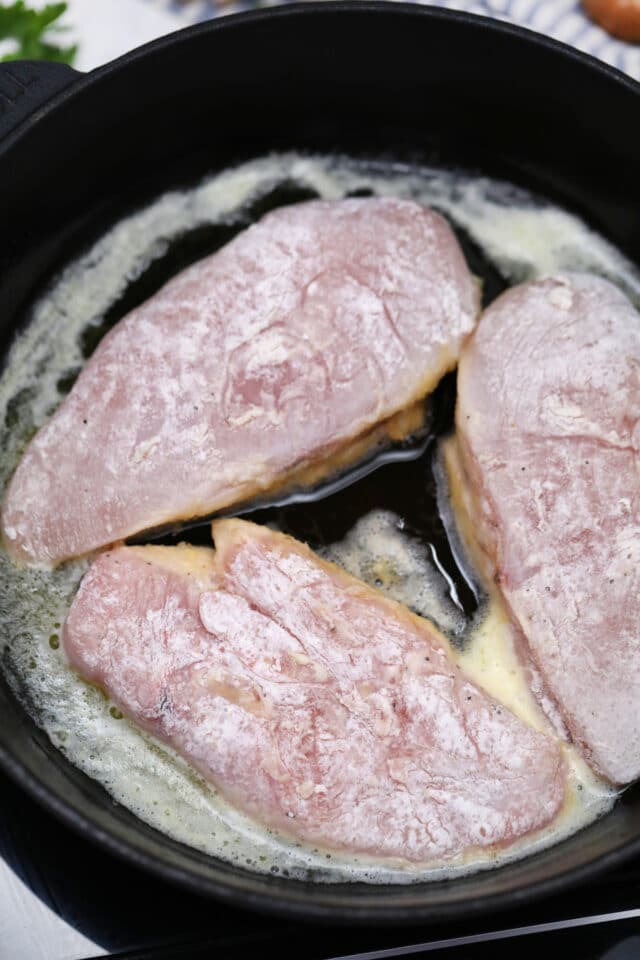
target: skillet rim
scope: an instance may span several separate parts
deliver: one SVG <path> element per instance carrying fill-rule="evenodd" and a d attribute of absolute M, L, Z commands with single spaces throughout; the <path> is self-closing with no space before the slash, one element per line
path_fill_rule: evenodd
<path fill-rule="evenodd" d="M 91 71 L 84 72 L 68 68 L 72 75 L 69 85 L 54 95 L 25 118 L 0 141 L 0 158 L 12 148 L 17 141 L 45 116 L 92 85 L 127 65 L 171 47 L 180 39 L 187 42 L 191 36 L 233 29 L 245 23 L 251 23 L 269 19 L 317 15 L 325 11 L 330 14 L 337 11 L 377 14 L 395 12 L 400 16 L 417 16 L 436 21 L 440 20 L 481 26 L 497 33 L 514 36 L 587 67 L 640 96 L 640 82 L 607 63 L 574 47 L 531 29 L 487 16 L 418 3 L 402 2 L 398 0 L 311 0 L 289 3 L 285 1 L 281 5 L 219 16 L 178 30 L 139 46 Z"/>

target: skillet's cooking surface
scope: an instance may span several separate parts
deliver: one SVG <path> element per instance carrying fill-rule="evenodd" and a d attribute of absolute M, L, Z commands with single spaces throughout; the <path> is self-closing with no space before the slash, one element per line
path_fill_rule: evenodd
<path fill-rule="evenodd" d="M 28 436 L 47 419 L 99 337 L 131 306 L 173 275 L 186 258 L 206 253 L 270 208 L 314 196 L 335 197 L 366 193 L 411 198 L 445 211 L 462 239 L 489 301 L 508 282 L 563 268 L 583 268 L 608 275 L 640 300 L 640 272 L 577 219 L 506 183 L 454 171 L 292 153 L 251 160 L 186 190 L 169 193 L 122 220 L 59 276 L 34 307 L 28 328 L 17 340 L 0 383 L 0 482 L 11 470 Z M 54 571 L 20 570 L 0 554 L 0 626 L 4 634 L 3 665 L 16 693 L 61 752 L 143 820 L 178 840 L 261 873 L 272 872 L 316 882 L 361 879 L 376 883 L 432 880 L 498 864 L 555 842 L 610 809 L 613 792 L 590 775 L 575 752 L 569 751 L 570 787 L 562 815 L 547 829 L 486 858 L 479 852 L 411 870 L 294 843 L 274 830 L 261 829 L 226 807 L 219 795 L 160 744 L 141 736 L 96 689 L 79 681 L 59 649 L 60 627 L 87 563 L 81 559 Z M 316 490 L 290 493 L 278 507 L 255 511 L 255 505 L 235 508 L 303 538 L 360 577 L 438 624 L 457 648 L 461 670 L 535 727 L 543 721 L 513 660 L 504 616 L 495 604 L 485 604 L 477 617 L 478 587 L 460 567 L 462 552 L 443 527 L 451 528 L 446 483 L 437 484 L 433 468 L 436 441 L 449 427 L 453 415 L 454 377 L 449 377 L 433 400 L 430 425 L 418 436 L 376 456 Z M 181 538 L 210 545 L 207 521 L 163 538 L 170 543 Z M 62 443 L 53 456 L 73 456 Z M 225 375 L 213 357 L 212 376 Z"/>
<path fill-rule="evenodd" d="M 250 53 L 257 71 L 268 71 L 269 125 L 256 107 L 245 77 L 235 75 L 228 104 L 217 104 L 216 125 L 202 126 L 211 104 L 202 92 L 213 79 L 210 51 L 221 24 L 154 45 L 147 57 L 132 57 L 118 71 L 110 68 L 85 83 L 14 141 L 7 141 L 2 162 L 15 189 L 7 193 L 7 207 L 16 218 L 10 253 L 15 266 L 2 289 L 7 321 L 16 316 L 20 301 L 32 300 L 34 279 L 45 276 L 85 238 L 98 235 L 127 199 L 117 194 L 126 169 L 137 202 L 144 196 L 144 174 L 164 158 L 163 187 L 167 185 L 166 163 L 171 156 L 172 182 L 195 170 L 224 165 L 232 156 L 283 143 L 359 150 L 382 144 L 400 156 L 409 146 L 424 157 L 443 152 L 464 161 L 483 159 L 484 169 L 508 170 L 514 180 L 528 181 L 590 213 L 590 220 L 637 258 L 637 223 L 624 214 L 624 202 L 633 204 L 633 187 L 625 161 L 615 182 L 601 183 L 605 171 L 639 146 L 622 139 L 619 124 L 637 102 L 636 89 L 541 42 L 524 41 L 518 32 L 488 27 L 473 19 L 398 8 L 387 11 L 367 6 L 354 11 L 325 8 L 281 12 L 265 21 L 259 16 L 227 23 L 223 52 L 215 67 L 230 68 L 232 51 Z M 612 815 L 575 840 L 531 860 L 461 882 L 379 891 L 354 886 L 319 889 L 272 878 L 257 878 L 203 857 L 143 827 L 120 808 L 112 808 L 102 791 L 63 762 L 28 724 L 9 695 L 4 703 L 6 763 L 57 812 L 81 825 L 119 851 L 200 889 L 280 909 L 316 913 L 328 910 L 335 916 L 416 919 L 516 902 L 525 893 L 544 892 L 598 860 L 601 866 L 635 837 L 640 817 L 632 790 Z M 103 104 L 102 123 L 75 153 L 67 151 L 62 164 L 54 156 L 37 204 L 29 165 L 49 134 L 56 142 L 87 112 L 93 95 Z M 589 110 L 568 130 L 566 90 L 561 81 L 565 70 L 583 78 L 582 93 L 595 95 Z M 540 99 L 529 94 L 532 63 L 546 58 L 545 80 L 558 95 L 546 110 L 544 131 L 534 123 Z M 483 96 L 493 107 L 480 138 L 475 104 L 479 83 L 469 84 L 469 67 L 482 59 L 493 67 L 483 73 Z M 114 104 L 127 70 L 140 99 L 150 105 L 143 121 L 126 101 L 119 113 Z M 174 114 L 176 137 L 169 143 L 157 124 L 170 103 L 180 102 L 183 111 Z M 166 66 L 181 66 L 159 94 L 154 58 L 163 55 Z M 451 42 L 462 57 L 454 65 L 440 53 Z M 300 82 L 293 92 L 284 80 L 297 68 Z M 367 14 L 367 46 L 355 44 Z M 514 79 L 507 93 L 501 80 L 508 69 Z M 330 54 L 334 69 L 329 77 L 321 68 Z M 388 67 L 383 83 L 377 68 L 383 56 Z M 602 136 L 592 144 L 589 133 L 594 123 Z M 553 158 L 547 149 L 550 132 L 554 145 Z M 246 128 L 254 131 L 253 143 L 247 143 Z M 283 59 L 270 61 L 276 47 Z M 105 135 L 121 133 L 117 141 Z"/>

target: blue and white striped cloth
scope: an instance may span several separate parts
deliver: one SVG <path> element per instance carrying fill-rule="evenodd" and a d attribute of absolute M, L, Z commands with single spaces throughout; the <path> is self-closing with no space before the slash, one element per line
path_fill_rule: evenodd
<path fill-rule="evenodd" d="M 429 0 L 433 6 L 462 10 L 516 23 L 552 37 L 599 58 L 640 81 L 640 45 L 625 43 L 613 38 L 591 21 L 585 13 L 579 0 Z M 185 24 L 203 21 L 219 14 L 233 12 L 254 7 L 275 5 L 280 0 L 230 0 L 192 0 L 188 3 L 178 0 L 146 0 L 151 4 L 166 10 L 179 17 Z"/>

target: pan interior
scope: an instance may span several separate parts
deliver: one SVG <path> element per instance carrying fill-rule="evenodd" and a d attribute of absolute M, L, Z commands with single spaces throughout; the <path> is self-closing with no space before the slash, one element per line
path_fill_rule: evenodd
<path fill-rule="evenodd" d="M 411 197 L 442 211 L 456 231 L 472 270 L 482 281 L 485 306 L 508 285 L 562 269 L 583 269 L 608 277 L 640 304 L 640 274 L 622 254 L 575 217 L 534 194 L 505 182 L 464 171 L 341 156 L 290 153 L 259 158 L 166 195 L 127 215 L 59 274 L 30 311 L 26 326 L 13 347 L 0 384 L 2 479 L 5 484 L 26 442 L 70 389 L 82 364 L 108 329 L 188 263 L 214 251 L 271 208 L 316 197 L 387 195 Z M 18 571 L 0 557 L 0 620 L 3 630 L 2 669 L 14 694 L 62 754 L 147 823 L 177 840 L 251 871 L 319 882 L 365 881 L 375 883 L 433 880 L 467 872 L 465 861 L 416 873 L 306 847 L 258 828 L 227 805 L 171 751 L 134 730 L 100 692 L 72 675 L 60 649 L 60 626 L 87 563 L 74 562 L 53 573 Z M 455 396 L 455 376 L 444 380 L 431 402 L 428 429 L 400 445 L 380 451 L 367 462 L 310 492 L 295 491 L 273 504 L 244 504 L 242 514 L 290 533 L 438 623 L 457 648 L 470 647 L 486 612 L 486 598 L 459 549 L 438 480 L 437 442 L 451 429 Z M 162 533 L 162 542 L 210 543 L 208 524 Z M 604 790 L 595 796 L 590 819 L 609 808 L 612 796 Z M 514 850 L 520 856 L 558 839 L 557 835 Z"/>

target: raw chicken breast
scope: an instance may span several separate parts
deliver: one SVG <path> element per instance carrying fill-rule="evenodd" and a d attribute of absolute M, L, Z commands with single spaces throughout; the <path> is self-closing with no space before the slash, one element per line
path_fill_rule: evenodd
<path fill-rule="evenodd" d="M 215 254 L 184 271 L 122 321 L 104 338 L 61 406 L 30 444 L 10 484 L 2 514 L 3 540 L 14 559 L 47 567 L 168 522 L 201 516 L 283 485 L 312 483 L 363 454 L 383 438 L 407 435 L 423 420 L 415 406 L 456 363 L 462 341 L 475 325 L 479 295 L 454 235 L 442 217 L 414 202 L 374 198 L 310 202 L 274 211 Z"/>
<path fill-rule="evenodd" d="M 99 556 L 85 577 L 64 628 L 64 647 L 79 673 L 103 687 L 133 721 L 174 746 L 231 801 L 255 819 L 314 845 L 411 861 L 444 859 L 490 845 L 503 846 L 551 822 L 564 801 L 567 771 L 556 742 L 529 728 L 467 680 L 453 661 L 446 642 L 431 624 L 314 555 L 307 547 L 279 533 L 235 519 L 213 524 L 217 553 L 199 547 L 121 547 Z"/>
<path fill-rule="evenodd" d="M 486 311 L 462 358 L 458 375 L 457 435 L 460 460 L 474 500 L 470 523 L 517 625 L 528 642 L 529 653 L 570 734 L 594 768 L 615 783 L 626 783 L 640 776 L 640 426 L 640 317 L 626 297 L 607 281 L 588 275 L 569 274 L 522 285 L 505 293 Z"/>

